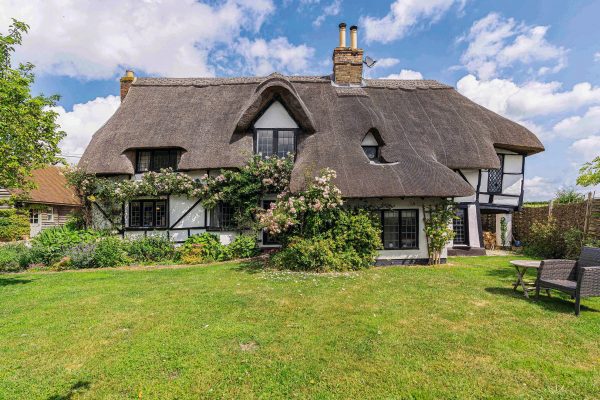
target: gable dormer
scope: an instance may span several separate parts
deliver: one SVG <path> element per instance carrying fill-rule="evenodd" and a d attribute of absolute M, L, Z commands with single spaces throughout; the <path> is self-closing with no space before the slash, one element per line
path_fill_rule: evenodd
<path fill-rule="evenodd" d="M 268 157 L 272 156 L 285 157 L 289 154 L 295 154 L 296 150 L 297 134 L 299 130 L 299 126 L 280 101 L 276 100 L 271 103 L 253 124 L 254 136 L 254 152 L 264 157 Z"/>

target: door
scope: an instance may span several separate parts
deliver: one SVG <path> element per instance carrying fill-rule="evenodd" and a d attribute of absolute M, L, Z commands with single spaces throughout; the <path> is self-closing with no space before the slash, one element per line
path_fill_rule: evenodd
<path fill-rule="evenodd" d="M 34 237 L 35 236 L 40 232 L 42 227 L 42 223 L 39 210 L 31 209 L 29 211 L 30 233 L 30 237 Z"/>

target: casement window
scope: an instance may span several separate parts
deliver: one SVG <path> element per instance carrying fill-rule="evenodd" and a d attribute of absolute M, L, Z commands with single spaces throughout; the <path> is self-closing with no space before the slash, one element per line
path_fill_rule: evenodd
<path fill-rule="evenodd" d="M 372 162 L 380 162 L 380 149 L 382 142 L 379 135 L 378 131 L 375 129 L 371 129 L 365 136 L 361 144 L 363 151 L 368 159 Z"/>
<path fill-rule="evenodd" d="M 43 220 L 46 222 L 54 222 L 54 208 L 52 207 L 48 207 L 43 214 Z"/>
<path fill-rule="evenodd" d="M 364 152 L 367 157 L 370 161 L 378 161 L 379 157 L 379 147 L 377 146 L 362 146 Z"/>
<path fill-rule="evenodd" d="M 400 249 L 419 249 L 418 237 L 419 235 L 418 228 L 418 210 L 383 210 L 380 217 L 382 230 L 382 239 L 385 250 Z"/>
<path fill-rule="evenodd" d="M 177 167 L 180 153 L 178 149 L 157 149 L 155 150 L 138 150 L 136 160 L 136 173 L 141 173 L 150 171 L 154 171 L 158 172 L 162 169 L 170 168 L 177 171 Z"/>
<path fill-rule="evenodd" d="M 235 208 L 229 204 L 220 202 L 217 206 L 210 210 L 210 230 L 233 230 L 237 228 L 235 222 Z"/>
<path fill-rule="evenodd" d="M 285 157 L 289 154 L 294 154 L 296 150 L 296 129 L 256 129 L 255 136 L 255 153 L 260 155 L 264 158 L 274 156 Z"/>
<path fill-rule="evenodd" d="M 129 227 L 152 228 L 167 228 L 167 217 L 168 213 L 167 202 L 166 200 L 136 200 L 129 203 Z"/>
<path fill-rule="evenodd" d="M 455 235 L 453 242 L 454 245 L 468 245 L 468 228 L 467 209 L 463 208 L 456 209 L 456 217 L 453 221 L 453 228 Z"/>
<path fill-rule="evenodd" d="M 499 159 L 500 163 L 500 169 L 488 169 L 488 193 L 493 194 L 498 194 L 502 192 L 503 164 L 504 166 L 504 155 L 498 154 Z"/>
<path fill-rule="evenodd" d="M 39 214 L 38 210 L 30 209 L 29 212 L 29 222 L 32 224 L 38 224 L 39 222 Z"/>

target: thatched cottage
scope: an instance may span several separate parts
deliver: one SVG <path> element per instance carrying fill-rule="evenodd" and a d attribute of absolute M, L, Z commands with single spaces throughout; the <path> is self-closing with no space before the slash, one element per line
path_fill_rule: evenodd
<path fill-rule="evenodd" d="M 108 122 L 95 133 L 80 162 L 89 172 L 138 180 L 143 172 L 170 167 L 196 177 L 243 165 L 252 153 L 268 156 L 296 153 L 291 187 L 296 190 L 303 184 L 305 171 L 329 167 L 337 171 L 336 184 L 350 203 L 367 205 L 380 209 L 383 244 L 380 262 L 418 262 L 427 259 L 426 240 L 423 231 L 423 205 L 450 197 L 460 204 L 459 217 L 454 224 L 457 234 L 452 247 L 477 253 L 483 248 L 481 214 L 516 211 L 522 204 L 525 157 L 545 149 L 537 137 L 526 128 L 478 105 L 460 94 L 453 87 L 431 80 L 397 80 L 363 79 L 363 50 L 357 47 L 357 28 L 350 27 L 351 44 L 347 47 L 345 25 L 340 24 L 340 45 L 333 50 L 333 73 L 328 76 L 283 76 L 277 73 L 264 77 L 217 78 L 137 78 L 130 70 L 121 80 L 121 105 Z M 125 236 L 160 232 L 180 243 L 192 234 L 213 230 L 226 242 L 236 232 L 228 223 L 228 205 L 205 211 L 194 199 L 165 196 L 160 198 L 134 200 L 124 208 Z M 265 235 L 263 246 L 270 246 Z"/>

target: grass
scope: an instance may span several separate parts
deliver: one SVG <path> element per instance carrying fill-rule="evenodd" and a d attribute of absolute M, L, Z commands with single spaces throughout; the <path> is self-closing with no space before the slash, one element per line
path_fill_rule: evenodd
<path fill-rule="evenodd" d="M 523 398 L 600 399 L 600 299 L 585 300 L 581 317 L 574 317 L 571 300 L 557 295 L 535 303 L 512 291 L 513 270 L 508 263 L 511 257 L 450 258 L 451 265 L 438 267 L 388 267 L 337 275 L 318 275 L 257 270 L 252 265 L 231 263 L 199 267 L 123 269 L 0 275 L 0 399 L 102 399 L 271 398 L 401 398 L 414 399 Z"/>

